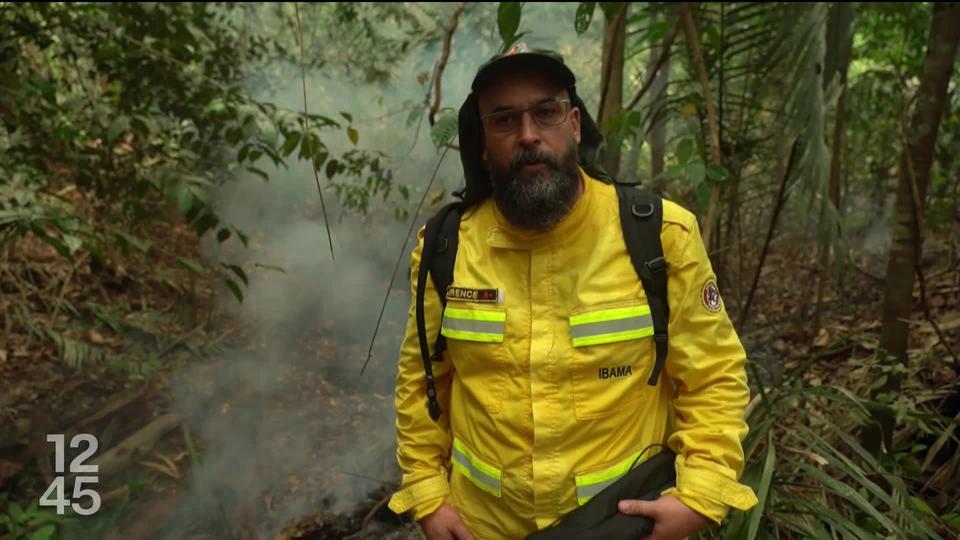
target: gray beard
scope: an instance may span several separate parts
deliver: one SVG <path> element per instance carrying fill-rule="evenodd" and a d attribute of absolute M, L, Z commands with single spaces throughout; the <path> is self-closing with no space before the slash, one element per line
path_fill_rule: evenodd
<path fill-rule="evenodd" d="M 561 162 L 535 149 L 522 149 L 511 162 L 508 170 L 504 171 L 491 168 L 491 181 L 494 198 L 498 208 L 510 224 L 520 229 L 541 232 L 548 232 L 568 214 L 576 199 L 580 180 L 577 148 L 576 143 L 569 145 Z M 519 172 L 521 165 L 539 162 L 546 164 L 546 169 L 540 172 L 526 175 Z"/>

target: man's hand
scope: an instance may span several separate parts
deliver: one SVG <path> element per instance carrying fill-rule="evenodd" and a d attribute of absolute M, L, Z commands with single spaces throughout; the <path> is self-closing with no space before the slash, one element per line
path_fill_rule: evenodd
<path fill-rule="evenodd" d="M 654 501 L 632 500 L 620 500 L 618 509 L 624 514 L 649 517 L 655 524 L 652 533 L 643 540 L 681 540 L 711 525 L 713 522 L 684 504 L 678 499 L 671 495 L 665 495 Z"/>
<path fill-rule="evenodd" d="M 428 540 L 473 540 L 456 510 L 447 504 L 445 504 L 432 513 L 422 518 L 419 522 L 421 528 Z"/>

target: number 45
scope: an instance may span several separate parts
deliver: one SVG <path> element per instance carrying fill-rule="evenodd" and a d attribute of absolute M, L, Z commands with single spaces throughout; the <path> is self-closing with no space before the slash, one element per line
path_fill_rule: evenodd
<path fill-rule="evenodd" d="M 77 501 L 71 504 L 70 499 L 64 498 L 65 488 L 65 477 L 56 477 L 39 500 L 39 506 L 51 506 L 56 507 L 56 513 L 61 516 L 69 505 L 76 514 L 83 516 L 92 515 L 100 509 L 101 501 L 99 493 L 93 489 L 83 488 L 83 484 L 87 482 L 95 484 L 99 480 L 95 477 L 76 477 L 74 485 L 73 499 L 80 499 L 84 497 L 90 497 L 93 503 L 87 508 L 82 507 Z"/>

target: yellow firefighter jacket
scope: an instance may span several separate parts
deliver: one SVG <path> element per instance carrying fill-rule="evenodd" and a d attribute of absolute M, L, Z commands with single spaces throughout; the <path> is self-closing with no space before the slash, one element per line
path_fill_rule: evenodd
<path fill-rule="evenodd" d="M 445 311 L 429 278 L 425 298 L 426 329 L 432 343 L 441 324 L 448 343 L 443 361 L 432 364 L 443 414 L 438 424 L 428 416 L 422 359 L 418 341 L 413 299 L 400 354 L 396 388 L 398 459 L 403 475 L 401 490 L 392 496 L 389 508 L 418 520 L 448 502 L 459 512 L 472 535 L 477 539 L 521 538 L 550 524 L 626 472 L 639 454 L 640 461 L 657 453 L 650 445 L 664 442 L 677 453 L 677 487 L 665 491 L 719 524 L 731 507 L 745 510 L 757 503 L 752 489 L 738 482 L 743 466 L 744 409 L 749 398 L 743 349 L 717 293 L 714 275 L 693 215 L 672 202 L 663 201 L 662 245 L 668 263 L 669 351 L 659 385 L 647 385 L 654 361 L 653 330 L 643 288 L 627 254 L 618 216 L 618 202 L 614 187 L 591 178 L 581 171 L 585 190 L 570 212 L 551 232 L 541 234 L 517 230 L 508 224 L 490 199 L 464 214 L 459 231 L 459 247 Z M 423 243 L 423 228 L 410 263 L 414 297 Z"/>

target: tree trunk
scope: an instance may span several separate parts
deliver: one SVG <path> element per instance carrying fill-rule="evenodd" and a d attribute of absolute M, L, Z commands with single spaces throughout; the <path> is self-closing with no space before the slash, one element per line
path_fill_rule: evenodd
<path fill-rule="evenodd" d="M 922 215 L 937 134 L 944 110 L 947 90 L 960 37 L 960 3 L 935 3 L 933 13 L 920 85 L 908 132 L 904 136 L 904 147 L 901 153 L 895 209 L 895 220 L 888 262 L 880 341 L 880 348 L 897 361 L 905 363 L 909 329 L 906 321 L 912 316 L 914 277 L 920 257 L 922 224 L 917 222 L 916 215 Z M 874 412 L 874 419 L 880 424 L 881 433 L 869 429 L 863 438 L 868 449 L 877 453 L 881 450 L 891 452 L 894 417 L 892 409 L 882 409 Z M 885 386 L 876 393 L 895 392 L 901 387 L 899 377 L 890 376 Z"/>
<path fill-rule="evenodd" d="M 666 131 L 667 122 L 664 116 L 664 108 L 663 103 L 666 97 L 666 92 L 669 79 L 670 61 L 668 57 L 657 73 L 651 88 L 652 100 L 654 104 L 651 115 L 654 119 L 650 134 L 651 178 L 654 178 L 663 172 L 665 165 Z M 652 46 L 650 56 L 650 69 L 655 69 L 655 65 L 662 51 L 667 50 L 666 37 L 664 37 L 663 44 Z M 657 9 L 651 6 L 651 10 Z"/>
<path fill-rule="evenodd" d="M 614 177 L 618 177 L 621 152 L 620 144 L 612 144 L 611 121 L 623 111 L 623 77 L 625 34 L 628 4 L 624 3 L 614 10 L 606 11 L 602 45 L 601 98 L 598 115 L 599 129 L 604 135 L 608 144 L 604 157 L 604 165 L 608 173 Z"/>
<path fill-rule="evenodd" d="M 828 16 L 827 41 L 829 48 L 825 57 L 824 88 L 836 77 L 841 89 L 837 104 L 831 153 L 831 159 L 828 195 L 830 203 L 837 213 L 838 219 L 840 214 L 840 183 L 847 90 L 847 74 L 852 52 L 854 8 L 853 3 L 838 3 L 832 5 Z M 819 273 L 812 330 L 814 337 L 819 333 L 821 322 L 822 301 L 825 289 L 828 285 L 831 247 L 829 241 L 820 241 L 818 257 Z"/>
<path fill-rule="evenodd" d="M 843 135 L 847 90 L 846 82 L 847 74 L 847 66 L 844 66 L 841 75 L 842 90 L 838 100 L 832 146 L 829 190 L 830 204 L 839 211 L 840 205 L 839 194 L 840 176 L 843 142 Z M 830 250 L 829 242 L 822 242 L 819 247 L 819 276 L 816 295 L 816 302 L 812 332 L 815 337 L 820 332 L 821 320 L 822 300 L 825 288 L 829 280 Z"/>
<path fill-rule="evenodd" d="M 717 115 L 710 87 L 709 79 L 705 66 L 697 29 L 693 17 L 693 9 L 690 3 L 684 3 L 681 14 L 683 18 L 688 46 L 691 59 L 703 89 L 703 94 L 709 131 L 710 164 L 715 165 L 721 165 L 721 156 L 719 140 L 719 132 Z M 716 219 L 717 208 L 720 197 L 721 183 L 715 182 L 712 186 L 708 209 L 702 230 L 702 237 L 705 246 L 711 246 L 711 239 Z"/>

